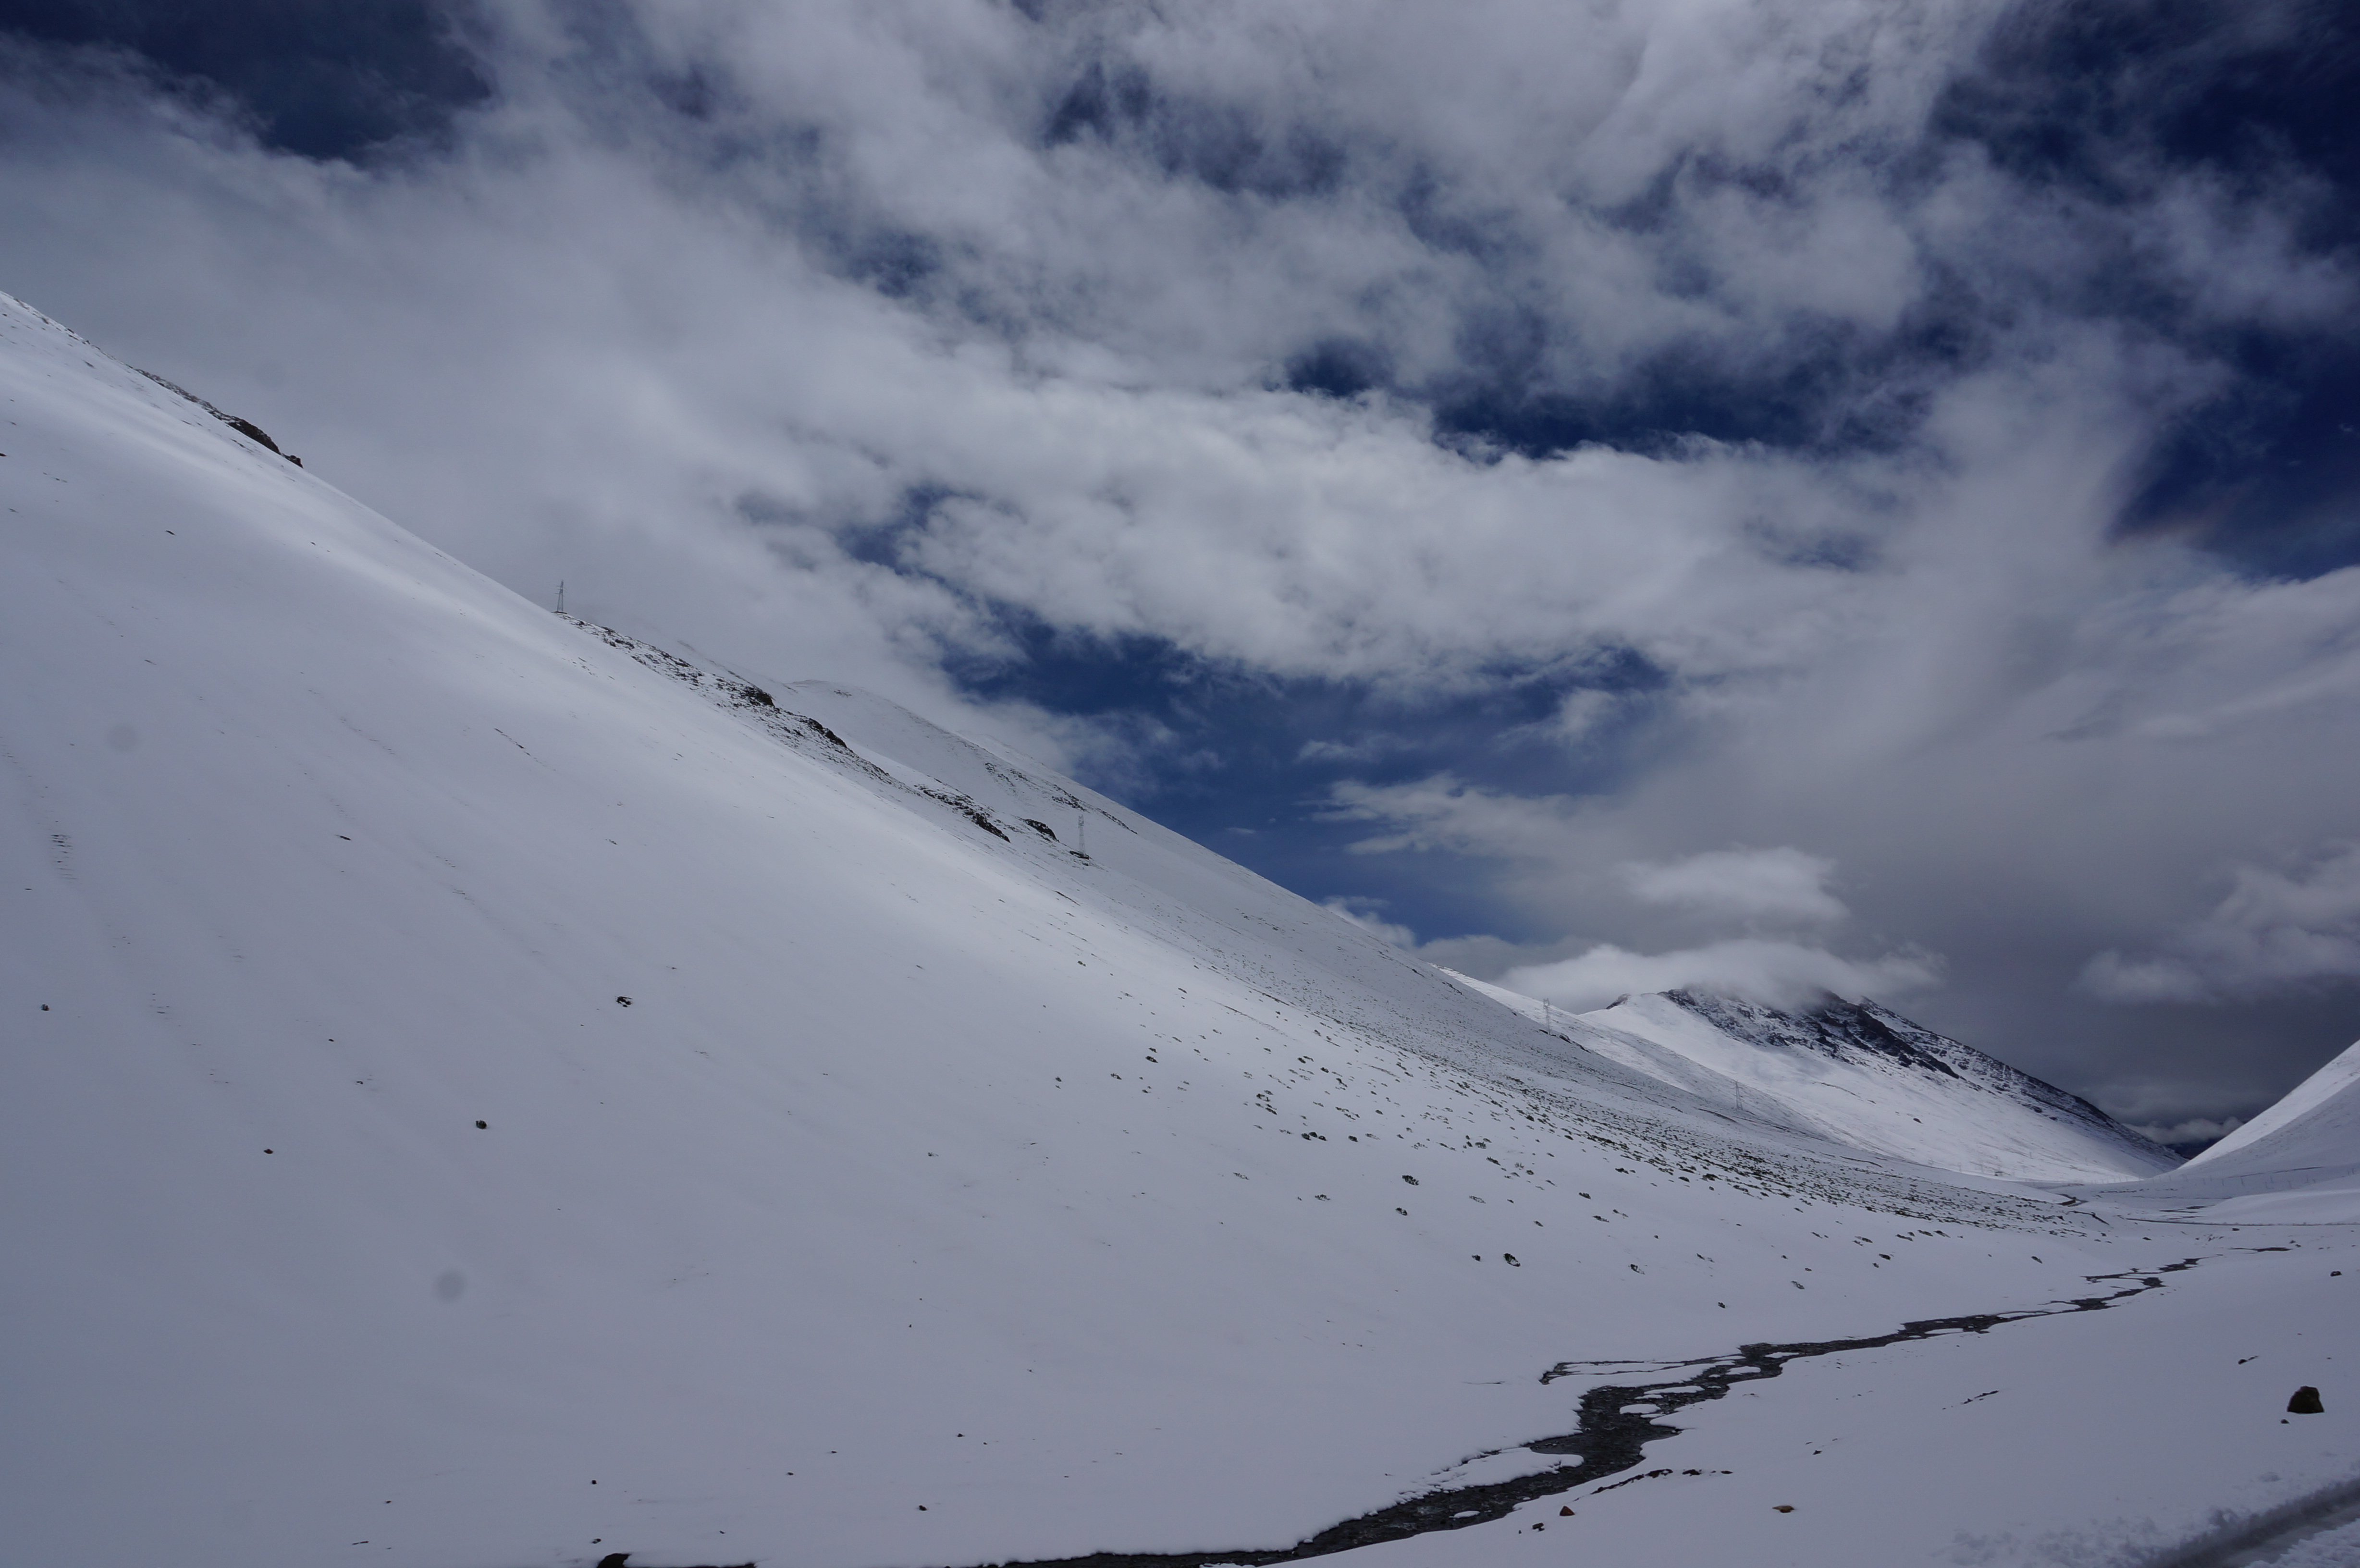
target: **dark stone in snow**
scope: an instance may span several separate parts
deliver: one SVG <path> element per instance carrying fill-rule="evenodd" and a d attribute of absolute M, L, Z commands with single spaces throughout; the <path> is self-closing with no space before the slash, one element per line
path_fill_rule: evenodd
<path fill-rule="evenodd" d="M 224 416 L 224 421 L 234 429 L 276 453 L 280 452 L 275 442 L 267 433 L 248 420 L 234 416 Z"/>
<path fill-rule="evenodd" d="M 2290 1399 L 2287 1409 L 2289 1414 L 2310 1414 L 2323 1413 L 2323 1406 L 2319 1390 L 2315 1387 L 2304 1386 L 2297 1390 Z"/>

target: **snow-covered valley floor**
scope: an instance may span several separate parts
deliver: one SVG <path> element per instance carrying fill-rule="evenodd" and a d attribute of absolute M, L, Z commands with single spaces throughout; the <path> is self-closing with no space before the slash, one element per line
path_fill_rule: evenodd
<path fill-rule="evenodd" d="M 2198 1197 L 1963 1175 L 1844 1142 L 1617 1061 L 991 742 L 962 739 L 855 690 L 725 677 L 526 604 L 12 299 L 0 297 L 1 811 L 0 1061 L 0 1393 L 5 1555 L 27 1563 L 460 1565 L 736 1563 L 887 1568 L 1156 1552 L 1239 1562 L 1433 1494 L 1505 1486 L 1440 1530 L 1352 1549 L 1349 1563 L 2130 1563 L 2360 1473 L 2354 1202 L 2219 1224 Z M 1619 1406 L 1664 1429 L 1626 1468 Z M 2322 1414 L 2286 1413 L 2298 1386 L 2322 1390 Z M 1519 1482 L 1580 1461 L 1569 1488 Z"/>

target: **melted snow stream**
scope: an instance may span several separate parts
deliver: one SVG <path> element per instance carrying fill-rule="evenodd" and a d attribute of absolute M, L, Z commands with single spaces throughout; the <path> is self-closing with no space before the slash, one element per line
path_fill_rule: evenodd
<path fill-rule="evenodd" d="M 1497 1520 L 1522 1505 L 1638 1468 L 1647 1445 L 1682 1432 L 1659 1419 L 1691 1405 L 1721 1399 L 1732 1389 L 1780 1377 L 1788 1363 L 1842 1352 L 1865 1350 L 1954 1333 L 1983 1334 L 2003 1324 L 2062 1314 L 2100 1311 L 2164 1285 L 2164 1275 L 2194 1268 L 2203 1259 L 2191 1258 L 2156 1269 L 2086 1277 L 2089 1282 L 2134 1281 L 2105 1294 L 2012 1311 L 1909 1322 L 1889 1334 L 1830 1341 L 1747 1345 L 1729 1354 L 1679 1362 L 1563 1362 L 1541 1375 L 1544 1384 L 1568 1376 L 1612 1371 L 1678 1373 L 1660 1383 L 1594 1386 L 1581 1394 L 1576 1431 L 1521 1445 L 1537 1455 L 1566 1456 L 1570 1462 L 1524 1476 L 1425 1493 L 1332 1526 L 1290 1546 L 1157 1553 L 1098 1552 L 1067 1558 L 1011 1561 L 996 1568 L 1210 1568 L 1223 1564 L 1257 1565 L 1291 1562 Z M 1677 1472 L 1661 1469 L 1630 1476 L 1633 1481 Z M 1499 1450 L 1472 1457 L 1484 1460 L 1513 1450 Z"/>

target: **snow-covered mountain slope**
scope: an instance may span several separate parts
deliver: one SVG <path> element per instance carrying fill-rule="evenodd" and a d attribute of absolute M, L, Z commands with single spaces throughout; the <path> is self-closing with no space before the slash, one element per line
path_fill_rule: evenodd
<path fill-rule="evenodd" d="M 2121 1203 L 2138 1203 L 2182 1214 L 2202 1213 L 2207 1220 L 2360 1224 L 2360 1044 L 2355 1044 L 2326 1063 L 2272 1106 L 2176 1171 L 2127 1187 L 2074 1190 Z"/>
<path fill-rule="evenodd" d="M 2043 1192 L 1933 1174 L 1744 1114 L 1578 1045 L 1049 771 L 852 693 L 725 677 L 534 608 L 5 296 L 0 300 L 0 1548 L 9 1561 L 285 1566 L 745 1563 L 830 1568 L 1280 1548 L 1436 1490 L 1535 1476 L 1541 1491 L 1441 1505 L 1446 1530 L 1372 1549 L 1400 1562 L 1565 1555 L 1859 1565 L 1952 1561 L 1958 1537 L 2199 1529 L 2212 1508 L 2278 1504 L 2354 1463 L 2352 1400 L 2281 1429 L 2282 1371 L 2330 1388 L 2302 1346 L 2349 1309 L 2319 1246 L 2263 1256 L 2231 1231 L 2122 1225 Z M 1670 1377 L 1722 1390 L 1593 1475 L 1584 1400 Z M 1768 1345 L 1783 1377 L 1726 1381 L 1737 1346 Z M 2036 1445 L 1992 1439 L 2031 1430 L 2078 1455 L 2070 1487 Z"/>
<path fill-rule="evenodd" d="M 2191 1160 L 2185 1170 L 2222 1175 L 2235 1171 L 2294 1171 L 2333 1167 L 2360 1162 L 2360 1044 L 2355 1044 L 2323 1065 L 2276 1104 Z"/>
<path fill-rule="evenodd" d="M 1683 990 L 1626 997 L 1606 1008 L 1575 1016 L 1539 1001 L 1459 975 L 1461 981 L 1604 1057 L 1740 1115 L 1856 1148 L 1969 1174 L 2034 1181 L 2101 1181 L 2139 1178 L 2172 1168 L 2178 1158 L 2106 1116 L 2092 1105 L 1872 1002 L 1852 1003 L 1830 995 L 1800 1013 L 1740 999 Z"/>

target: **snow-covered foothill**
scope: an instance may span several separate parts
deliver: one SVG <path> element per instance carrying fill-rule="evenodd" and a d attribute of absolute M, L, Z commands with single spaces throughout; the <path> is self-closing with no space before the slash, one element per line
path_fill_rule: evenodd
<path fill-rule="evenodd" d="M 2202 1213 L 2207 1220 L 2251 1223 L 2360 1225 L 2360 1044 L 2336 1056 L 2265 1111 L 2176 1171 L 2127 1186 L 2086 1189 L 2088 1196 L 2185 1214 Z"/>
<path fill-rule="evenodd" d="M 1702 992 L 1677 991 L 1623 997 L 1606 1008 L 1577 1015 L 1461 975 L 1460 980 L 1610 1060 L 1688 1091 L 1733 1112 L 1786 1126 L 1837 1143 L 1968 1174 L 2030 1181 L 2103 1181 L 2144 1177 L 2174 1167 L 2177 1157 L 2114 1120 L 2092 1104 L 1874 1003 L 1826 996 L 1800 1012 Z"/>
<path fill-rule="evenodd" d="M 1754 1561 L 1824 1565 L 2106 1561 L 2091 1543 L 2176 1540 L 2344 1477 L 2360 1463 L 2360 1392 L 2333 1365 L 2353 1318 L 2344 1232 L 2158 1223 L 1995 1179 L 1955 1179 L 1723 1102 L 1535 1021 L 1050 770 L 850 691 L 711 670 L 529 604 L 13 299 L 0 297 L 0 1540 L 10 1561 L 243 1567 L 742 1563 L 847 1568 L 1276 1547 L 1434 1488 L 1547 1471 L 1586 1392 L 1684 1377 L 1751 1344 L 1804 1346 L 1778 1377 L 1681 1410 L 1637 1469 L 1494 1520 L 1346 1554 L 1364 1562 Z M 2293 1382 L 2326 1391 L 2325 1414 L 2281 1416 Z M 1969 1326 L 1894 1340 L 1904 1323 L 1955 1316 Z"/>
<path fill-rule="evenodd" d="M 2360 1160 L 2360 1044 L 2355 1044 L 2326 1063 L 2277 1103 L 2188 1162 L 2189 1172 L 2226 1173 L 2232 1171 L 2329 1169 Z"/>

